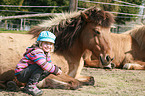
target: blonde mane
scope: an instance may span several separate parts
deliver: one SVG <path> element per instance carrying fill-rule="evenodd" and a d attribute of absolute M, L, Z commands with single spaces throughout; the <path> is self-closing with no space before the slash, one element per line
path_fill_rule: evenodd
<path fill-rule="evenodd" d="M 53 17 L 49 19 L 44 21 L 40 24 L 37 25 L 41 27 L 46 27 L 44 28 L 49 27 L 50 28 L 54 26 L 60 25 L 62 23 L 64 25 L 69 21 L 70 22 L 72 18 L 75 18 L 81 15 L 81 12 L 85 12 L 89 10 L 94 9 L 99 11 L 101 9 L 94 7 L 90 7 L 90 8 L 83 10 L 85 11 L 81 11 L 75 12 L 77 11 L 71 12 L 64 12 L 60 15 L 56 15 Z"/>
<path fill-rule="evenodd" d="M 145 47 L 145 25 L 143 26 L 129 31 L 128 32 L 138 43 L 141 50 L 143 50 Z"/>
<path fill-rule="evenodd" d="M 56 15 L 52 18 L 51 18 L 48 20 L 46 20 L 40 24 L 38 24 L 38 26 L 43 27 L 50 27 L 59 25 L 61 23 L 65 24 L 67 21 L 68 20 L 71 18 L 75 17 L 80 15 L 80 12 L 69 12 L 71 13 L 66 12 L 64 13 L 63 13 L 60 15 Z"/>

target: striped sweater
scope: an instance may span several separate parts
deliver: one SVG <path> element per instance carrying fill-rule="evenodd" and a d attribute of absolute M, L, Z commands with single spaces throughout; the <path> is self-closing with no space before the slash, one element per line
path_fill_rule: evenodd
<path fill-rule="evenodd" d="M 37 47 L 31 46 L 33 47 L 28 47 L 26 50 L 26 51 L 23 56 L 23 57 L 16 66 L 15 73 L 15 75 L 18 75 L 22 70 L 26 68 L 32 64 L 37 64 L 44 70 L 46 70 L 50 72 L 51 73 L 56 74 L 58 71 L 58 67 L 56 65 L 52 64 L 51 58 L 50 57 L 50 53 L 44 53 L 44 51 L 38 47 Z"/>

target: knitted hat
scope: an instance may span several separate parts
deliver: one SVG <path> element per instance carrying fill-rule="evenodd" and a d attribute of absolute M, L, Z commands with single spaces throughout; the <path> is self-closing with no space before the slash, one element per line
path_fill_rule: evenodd
<path fill-rule="evenodd" d="M 48 31 L 43 31 L 39 34 L 39 38 L 38 36 L 37 41 L 45 41 L 53 43 L 55 43 L 56 36 L 52 33 Z"/>

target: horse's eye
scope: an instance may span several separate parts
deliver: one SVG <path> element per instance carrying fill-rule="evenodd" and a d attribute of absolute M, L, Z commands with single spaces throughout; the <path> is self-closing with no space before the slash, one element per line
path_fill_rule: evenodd
<path fill-rule="evenodd" d="M 100 34 L 100 32 L 96 30 L 95 31 L 96 34 Z"/>
<path fill-rule="evenodd" d="M 96 34 L 100 34 L 100 32 L 94 29 L 94 31 Z"/>

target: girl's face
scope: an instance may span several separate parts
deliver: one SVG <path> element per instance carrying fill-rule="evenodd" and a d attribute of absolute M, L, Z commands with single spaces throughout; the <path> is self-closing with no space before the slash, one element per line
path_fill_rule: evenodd
<path fill-rule="evenodd" d="M 53 48 L 53 43 L 49 42 L 42 42 L 42 47 L 43 51 L 47 52 L 51 52 L 51 51 Z"/>

